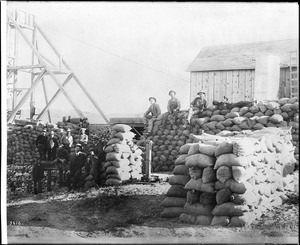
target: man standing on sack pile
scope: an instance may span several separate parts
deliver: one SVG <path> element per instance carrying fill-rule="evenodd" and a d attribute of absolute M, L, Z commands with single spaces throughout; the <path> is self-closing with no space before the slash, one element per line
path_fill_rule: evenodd
<path fill-rule="evenodd" d="M 42 134 L 37 137 L 36 146 L 37 147 L 39 152 L 40 158 L 41 161 L 45 161 L 46 159 L 47 147 L 48 137 L 46 135 L 46 129 L 43 129 L 43 130 Z"/>
<path fill-rule="evenodd" d="M 188 123 L 190 123 L 191 117 L 194 115 L 201 116 L 201 114 L 207 107 L 207 101 L 205 99 L 205 92 L 202 90 L 196 94 L 200 96 L 198 96 L 192 101 L 189 109 L 187 119 Z M 185 125 L 186 127 L 186 124 Z"/>
<path fill-rule="evenodd" d="M 76 144 L 75 150 L 75 154 L 71 156 L 71 159 L 69 169 L 66 174 L 66 179 L 68 190 L 68 191 L 72 191 L 70 190 L 82 187 L 84 184 L 85 177 L 83 174 L 83 172 L 87 162 L 87 155 L 83 152 L 82 151 L 82 145 L 80 144 Z"/>
<path fill-rule="evenodd" d="M 61 188 L 65 182 L 65 177 L 67 169 L 68 171 L 69 159 L 69 154 L 67 150 L 65 149 L 63 145 L 60 145 L 58 149 L 57 150 L 57 156 L 55 160 L 54 159 L 53 164 L 57 165 L 59 172 L 59 187 Z"/>
<path fill-rule="evenodd" d="M 152 97 L 150 97 L 149 100 L 151 104 L 149 108 L 144 114 L 143 120 L 145 125 L 148 123 L 148 126 L 146 134 L 150 134 L 152 132 L 153 124 L 157 117 L 161 114 L 161 110 L 158 104 L 156 104 L 156 98 Z M 152 115 L 149 115 L 150 114 Z"/>
<path fill-rule="evenodd" d="M 50 136 L 49 140 L 48 138 L 47 147 L 48 157 L 48 161 L 54 161 L 56 158 L 56 153 L 58 146 L 59 146 L 58 141 L 55 137 L 54 135 L 54 131 L 51 131 Z"/>

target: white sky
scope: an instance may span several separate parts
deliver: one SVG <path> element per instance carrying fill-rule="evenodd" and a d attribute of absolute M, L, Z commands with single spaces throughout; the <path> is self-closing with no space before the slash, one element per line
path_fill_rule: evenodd
<path fill-rule="evenodd" d="M 35 15 L 38 23 L 88 90 L 98 103 L 106 115 L 117 114 L 132 114 L 143 113 L 149 106 L 148 98 L 153 95 L 164 112 L 166 110 L 169 89 L 175 90 L 183 108 L 188 108 L 190 96 L 189 73 L 184 71 L 204 46 L 274 40 L 298 38 L 299 21 L 298 3 L 187 3 L 97 2 L 8 2 L 8 8 L 27 11 Z M 84 111 L 97 112 L 80 91 L 74 87 L 69 87 L 71 92 L 80 108 Z M 175 77 L 160 73 L 112 55 L 106 52 L 113 53 L 158 70 L 171 74 Z M 66 99 L 62 95 L 51 108 L 71 108 Z M 44 100 L 39 91 L 36 96 L 37 105 L 43 105 Z M 48 87 L 53 92 L 57 89 L 56 85 L 48 80 Z"/>

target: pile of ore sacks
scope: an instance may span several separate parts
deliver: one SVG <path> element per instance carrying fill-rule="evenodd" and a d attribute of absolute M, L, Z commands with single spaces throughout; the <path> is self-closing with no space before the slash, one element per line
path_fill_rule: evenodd
<path fill-rule="evenodd" d="M 106 185 L 110 185 L 115 186 L 135 180 L 141 180 L 142 174 L 142 156 L 143 152 L 138 146 L 133 143 L 133 139 L 136 135 L 130 130 L 133 129 L 129 126 L 124 124 L 117 124 L 112 127 L 111 137 L 106 146 L 104 150 L 106 154 L 106 161 L 104 164 L 104 173 L 101 178 L 106 178 Z"/>
<path fill-rule="evenodd" d="M 192 141 L 190 135 L 193 134 L 199 135 L 203 132 L 209 134 L 215 135 L 223 131 L 236 131 L 249 130 L 253 131 L 262 129 L 266 127 L 291 127 L 292 142 L 295 147 L 295 158 L 299 161 L 299 108 L 298 97 L 292 98 L 284 98 L 276 100 L 261 102 L 255 105 L 252 102 L 251 106 L 242 106 L 246 103 L 235 103 L 236 107 L 223 109 L 213 105 L 208 107 L 203 113 L 201 118 L 192 118 L 191 123 L 184 127 L 186 112 L 182 111 L 174 118 L 165 114 L 161 115 L 154 123 L 153 132 L 147 139 L 153 141 L 153 162 L 154 172 L 161 171 L 172 171 L 174 167 L 174 160 L 178 157 L 178 153 L 181 146 Z M 166 120 L 162 119 L 166 116 Z"/>
<path fill-rule="evenodd" d="M 31 173 L 32 167 L 39 157 L 39 154 L 36 146 L 36 142 L 37 138 L 42 132 L 45 127 L 49 133 L 50 130 L 55 130 L 55 125 L 48 123 L 39 123 L 36 125 L 9 125 L 7 133 L 7 187 L 9 192 L 16 193 L 27 193 L 32 192 L 33 188 L 31 177 L 32 179 Z M 53 176 L 53 180 L 56 178 Z"/>
<path fill-rule="evenodd" d="M 293 153 L 295 148 L 291 142 L 291 136 L 286 134 L 283 129 L 273 128 L 267 128 L 253 132 L 248 130 L 237 133 L 230 132 L 221 134 L 217 136 L 206 134 L 199 136 L 194 136 L 194 143 L 190 143 L 181 147 L 179 156 L 177 160 L 181 163 L 185 163 L 186 169 L 180 173 L 181 182 L 180 189 L 171 192 L 173 197 L 180 195 L 180 202 L 176 199 L 170 199 L 169 191 L 173 189 L 174 183 L 178 185 L 180 181 L 175 175 L 170 178 L 171 187 L 162 203 L 163 208 L 162 217 L 179 217 L 182 222 L 211 226 L 241 227 L 250 225 L 255 219 L 260 217 L 265 211 L 281 204 L 286 198 L 285 191 L 292 190 L 297 185 L 291 175 L 294 171 L 296 160 Z"/>
<path fill-rule="evenodd" d="M 40 158 L 36 144 L 37 136 L 41 135 L 43 130 L 46 129 L 48 136 L 50 131 L 54 131 L 56 139 L 59 141 L 63 135 L 61 130 L 62 128 L 66 132 L 68 128 L 71 129 L 71 133 L 74 142 L 70 150 L 71 155 L 75 153 L 75 145 L 79 142 L 80 132 L 80 128 L 79 124 L 64 122 L 58 122 L 57 125 L 45 122 L 39 122 L 34 125 L 29 124 L 25 125 L 19 124 L 9 125 L 7 133 L 7 184 L 9 193 L 30 193 L 33 191 L 33 187 L 31 171 L 33 164 Z M 107 132 L 110 132 L 110 126 L 101 125 L 89 133 L 90 135 L 87 145 L 88 150 L 97 148 L 97 144 L 102 140 L 107 141 L 108 139 Z M 59 188 L 58 187 L 58 175 L 57 171 L 52 171 L 52 186 Z M 42 186 L 46 187 L 46 177 L 44 182 Z"/>

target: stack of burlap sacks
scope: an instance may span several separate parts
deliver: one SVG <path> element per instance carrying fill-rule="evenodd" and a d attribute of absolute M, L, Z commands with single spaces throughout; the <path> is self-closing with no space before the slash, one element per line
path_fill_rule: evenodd
<path fill-rule="evenodd" d="M 153 162 L 154 172 L 161 171 L 173 170 L 174 166 L 173 162 L 178 157 L 178 153 L 180 146 L 191 142 L 190 134 L 200 134 L 203 132 L 210 134 L 215 135 L 223 131 L 259 130 L 265 127 L 291 127 L 292 142 L 295 147 L 295 158 L 299 160 L 299 108 L 298 97 L 289 99 L 287 98 L 259 103 L 250 107 L 235 107 L 231 109 L 223 109 L 221 110 L 214 106 L 209 106 L 209 108 L 203 112 L 203 118 L 192 118 L 191 123 L 186 128 L 182 126 L 185 122 L 186 112 L 180 112 L 175 120 L 169 116 L 164 124 L 162 119 L 164 115 L 160 116 L 154 124 L 152 135 L 147 138 L 153 141 Z"/>
<path fill-rule="evenodd" d="M 192 130 L 192 126 L 188 125 L 185 129 L 184 125 L 186 116 L 186 112 L 179 112 L 176 117 L 168 116 L 166 121 L 162 120 L 166 114 L 160 115 L 154 123 L 152 135 L 150 135 L 147 139 L 153 141 L 152 154 L 152 165 L 154 172 L 163 171 L 174 170 L 174 162 L 178 156 L 178 154 L 180 147 L 187 143 L 193 142 L 189 137 Z M 199 133 L 198 132 L 193 133 Z"/>
<path fill-rule="evenodd" d="M 249 225 L 265 211 L 281 204 L 286 197 L 284 192 L 291 189 L 298 183 L 293 183 L 293 179 L 290 174 L 294 171 L 296 161 L 293 154 L 294 148 L 291 142 L 291 137 L 286 135 L 285 131 L 275 128 L 259 130 L 255 132 L 247 131 L 228 137 L 214 136 L 207 134 L 200 136 L 194 136 L 194 140 L 200 142 L 192 144 L 187 144 L 181 148 L 189 148 L 188 153 L 178 157 L 182 163 L 184 160 L 191 178 L 184 187 L 187 192 L 186 199 L 186 203 L 176 210 L 168 215 L 165 215 L 166 209 L 162 212 L 162 217 L 180 217 L 181 222 L 203 225 L 220 226 L 239 227 Z M 167 198 L 161 203 L 166 208 L 165 203 Z M 181 199 L 184 200 L 183 194 Z"/>
<path fill-rule="evenodd" d="M 14 125 L 10 126 L 7 132 L 7 183 L 9 192 L 19 192 L 28 193 L 33 191 L 31 171 L 33 164 L 40 158 L 36 144 L 37 136 L 41 135 L 43 130 L 47 129 L 47 135 L 51 131 L 55 131 L 55 137 L 59 140 L 62 138 L 61 127 L 66 131 L 69 127 L 71 130 L 71 134 L 73 137 L 74 142 L 71 148 L 71 154 L 75 153 L 75 146 L 79 141 L 80 127 L 76 124 L 59 122 L 57 126 L 51 123 L 39 122 L 35 125 Z M 101 128 L 105 128 L 105 130 L 100 130 L 95 136 L 94 132 L 90 134 L 90 139 L 87 145 L 89 149 L 94 149 L 96 143 L 100 140 L 107 139 L 107 134 L 110 130 L 110 127 L 101 126 Z M 52 174 L 52 186 L 57 183 L 58 173 L 54 172 Z M 43 186 L 47 186 L 45 182 Z"/>
<path fill-rule="evenodd" d="M 186 202 L 187 191 L 184 187 L 190 179 L 188 167 L 184 164 L 191 144 L 187 144 L 180 147 L 179 152 L 179 157 L 175 161 L 175 166 L 172 174 L 174 175 L 170 177 L 168 181 L 171 186 L 166 195 L 167 196 L 163 201 L 161 205 L 165 208 L 161 214 L 161 217 L 168 218 L 178 217 L 183 212 L 183 208 Z"/>
<path fill-rule="evenodd" d="M 106 155 L 106 161 L 104 164 L 104 172 L 101 176 L 102 178 L 106 177 L 106 185 L 111 185 L 115 186 L 123 183 L 130 182 L 134 180 L 140 180 L 142 176 L 142 151 L 133 143 L 133 139 L 135 134 L 130 131 L 131 127 L 127 125 L 121 124 L 117 124 L 112 127 L 111 139 L 109 140 L 105 149 Z"/>
<path fill-rule="evenodd" d="M 9 127 L 7 134 L 7 181 L 8 191 L 18 193 L 22 192 L 25 193 L 32 192 L 33 189 L 31 172 L 33 165 L 39 157 L 39 154 L 36 146 L 36 142 L 38 135 L 40 135 L 45 127 L 48 131 L 53 130 L 55 126 L 52 124 L 47 124 L 39 123 L 36 125 L 14 125 Z M 55 180 L 57 176 L 53 176 L 53 180 Z"/>

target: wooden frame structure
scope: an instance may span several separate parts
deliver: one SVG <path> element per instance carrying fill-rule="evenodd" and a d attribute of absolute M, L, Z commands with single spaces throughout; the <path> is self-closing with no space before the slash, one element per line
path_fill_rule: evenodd
<path fill-rule="evenodd" d="M 42 30 L 40 26 L 36 22 L 34 16 L 22 11 L 15 10 L 13 13 L 8 13 L 7 32 L 14 32 L 13 49 L 13 56 L 8 55 L 7 74 L 7 86 L 12 85 L 13 98 L 12 103 L 12 110 L 7 119 L 7 122 L 13 122 L 16 115 L 30 95 L 30 105 L 31 111 L 34 107 L 34 91 L 38 84 L 42 83 L 42 84 L 46 105 L 36 119 L 39 120 L 47 111 L 49 123 L 51 122 L 50 107 L 62 92 L 80 117 L 85 117 L 69 94 L 65 89 L 65 87 L 72 79 L 76 82 L 84 93 L 95 107 L 104 120 L 109 124 L 109 120 L 105 115 L 102 110 L 83 85 L 75 73 L 71 69 L 51 42 L 46 34 Z M 20 35 L 31 50 L 31 64 L 27 65 L 18 66 L 16 60 L 18 56 L 18 47 L 17 42 Z M 55 64 L 42 54 L 38 48 L 37 34 L 40 35 L 54 53 L 59 63 Z M 28 88 L 17 88 L 19 72 L 26 72 L 31 73 L 31 86 Z M 54 95 L 49 100 L 44 80 L 45 76 L 51 77 L 58 87 L 58 89 Z M 32 31 L 32 39 L 28 38 L 23 31 L 24 28 Z M 61 84 L 57 76 L 63 74 L 68 76 Z M 22 90 L 27 90 L 18 103 L 17 102 L 17 97 Z M 11 45 L 9 41 L 7 45 Z"/>

